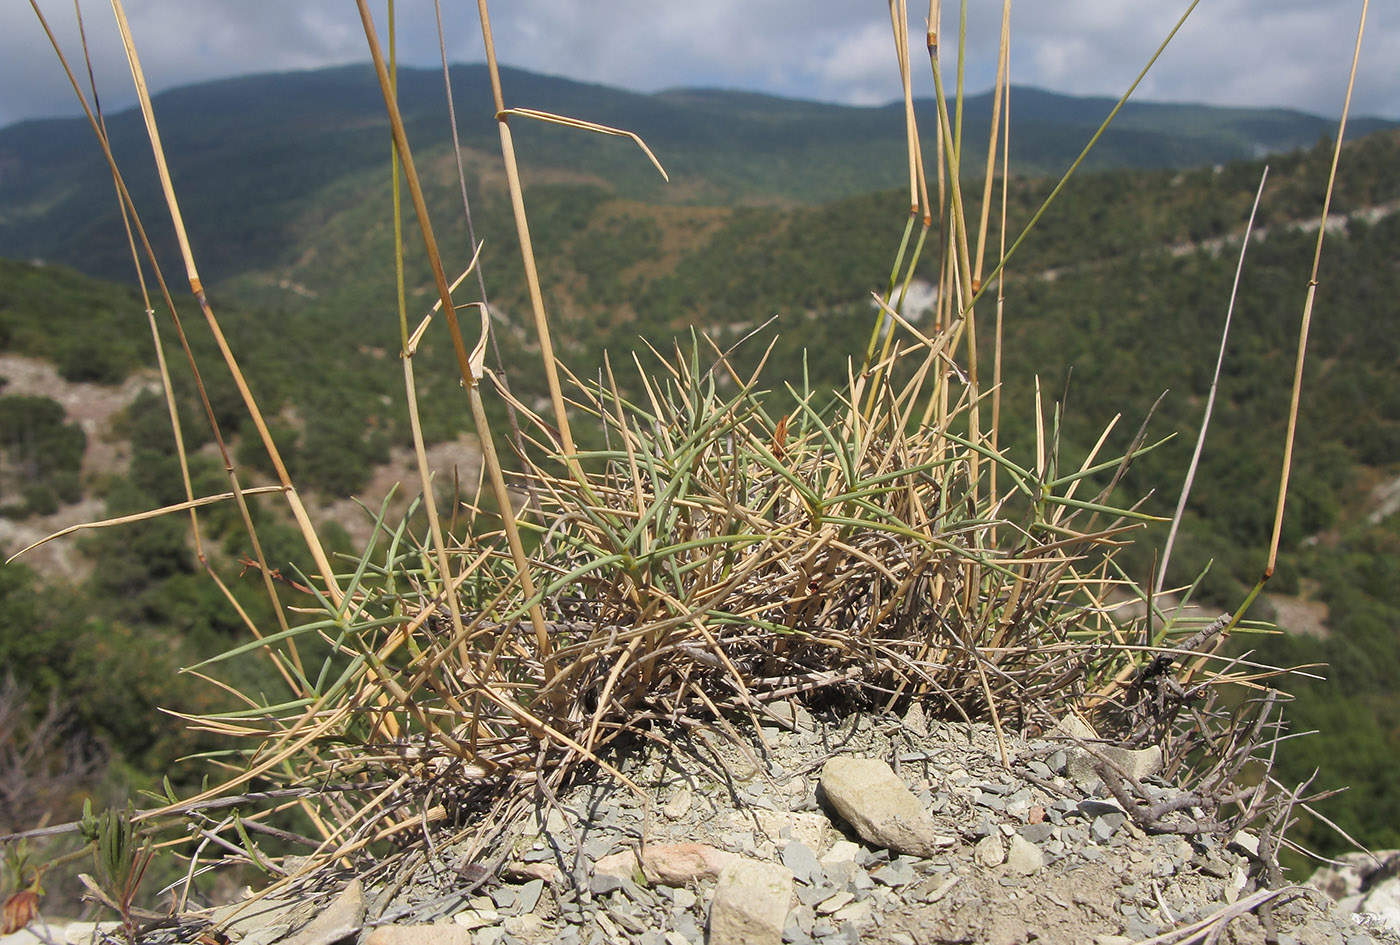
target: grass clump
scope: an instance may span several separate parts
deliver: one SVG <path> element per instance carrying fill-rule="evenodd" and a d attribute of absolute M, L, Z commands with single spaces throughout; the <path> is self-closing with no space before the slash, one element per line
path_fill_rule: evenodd
<path fill-rule="evenodd" d="M 575 455 L 576 475 L 530 467 L 514 491 L 536 591 L 527 592 L 495 504 L 479 494 L 466 502 L 444 557 L 408 523 L 376 523 L 379 539 L 335 582 L 347 591 L 338 608 L 323 597 L 319 619 L 230 651 L 227 658 L 260 651 L 289 666 L 291 637 L 321 636 L 334 651 L 297 701 L 193 721 L 199 727 L 255 741 L 236 771 L 294 794 L 334 785 L 336 796 L 315 801 L 330 834 L 317 858 L 328 863 L 414 830 L 429 796 L 432 817 L 466 825 L 482 844 L 540 793 L 552 797 L 571 777 L 601 768 L 630 785 L 609 760 L 629 743 L 698 728 L 737 736 L 733 726 L 769 717 L 772 703 L 793 699 L 835 714 L 921 705 L 937 716 L 1046 730 L 1071 711 L 1131 745 L 1161 744 L 1175 773 L 1218 794 L 1236 788 L 1273 710 L 1272 699 L 1221 711 L 1215 690 L 1246 675 L 1202 668 L 1219 642 L 1222 619 L 1202 634 L 1202 619 L 1161 620 L 1148 648 L 1149 620 L 1127 621 L 1114 611 L 1132 585 L 1112 565 L 1120 537 L 1147 516 L 1110 505 L 1110 489 L 1137 452 L 1109 460 L 1091 452 L 1064 472 L 1051 429 L 1040 461 L 1029 470 L 958 433 L 908 421 L 957 376 L 934 374 L 948 339 L 919 337 L 892 355 L 908 372 L 885 371 L 867 417 L 863 379 L 821 408 L 809 390 L 759 391 L 757 377 L 735 375 L 724 352 L 703 368 L 698 348 L 662 362 L 658 374 L 637 373 L 637 401 L 624 396 L 609 367 L 600 383 L 573 382 L 573 404 L 602 430 L 605 448 Z M 1162 649 L 1198 661 L 1180 701 L 1147 683 L 1152 676 L 1170 678 Z M 550 425 L 517 403 L 536 456 L 546 452 Z M 1234 825 L 1261 815 L 1243 804 L 1224 819 Z M 994 467 L 1008 490 L 998 497 L 988 485 Z"/>

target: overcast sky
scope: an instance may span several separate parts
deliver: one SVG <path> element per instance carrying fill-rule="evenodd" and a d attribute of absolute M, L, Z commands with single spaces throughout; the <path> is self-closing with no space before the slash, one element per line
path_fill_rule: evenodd
<path fill-rule="evenodd" d="M 680 86 L 730 87 L 850 104 L 884 103 L 899 96 L 886 3 L 877 0 L 497 0 L 492 13 L 501 61 L 533 70 L 644 91 Z M 1203 0 L 1137 93 L 1142 99 L 1288 107 L 1334 117 L 1340 112 L 1362 0 Z M 149 83 L 155 91 L 191 82 L 252 72 L 313 68 L 368 59 L 354 0 L 125 0 Z M 1187 0 L 1018 0 L 1013 5 L 1012 80 L 1074 94 L 1120 95 L 1187 5 Z M 25 118 L 76 112 L 73 95 L 27 0 L 0 1 L 0 126 Z M 1400 2 L 1371 4 L 1353 113 L 1400 117 Z M 133 98 L 109 3 L 87 0 L 82 5 L 105 108 L 128 106 Z M 972 0 L 968 28 L 968 86 L 971 92 L 989 88 L 994 70 L 1001 4 L 993 0 Z M 398 0 L 401 61 L 422 66 L 439 62 L 431 0 Z M 442 0 L 449 54 L 453 61 L 481 61 L 483 56 L 475 5 L 464 0 Z M 40 6 L 76 65 L 81 57 L 71 0 L 40 0 Z M 919 69 L 926 5 L 913 0 L 911 11 L 918 93 L 930 93 L 927 62 Z M 957 3 L 948 1 L 943 27 L 945 56 L 955 51 Z M 385 0 L 373 2 L 383 32 Z"/>

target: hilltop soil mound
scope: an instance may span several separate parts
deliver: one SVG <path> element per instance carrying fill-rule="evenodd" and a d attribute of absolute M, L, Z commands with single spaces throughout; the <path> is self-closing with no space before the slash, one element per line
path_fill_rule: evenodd
<path fill-rule="evenodd" d="M 606 776 L 539 801 L 532 815 L 481 850 L 437 825 L 411 855 L 387 859 L 355 877 L 323 874 L 297 897 L 224 907 L 213 915 L 220 933 L 235 942 L 325 945 L 344 939 L 383 945 L 409 941 L 491 945 L 533 945 L 733 943 L 1032 943 L 1120 945 L 1215 941 L 1249 945 L 1342 945 L 1399 940 L 1389 930 L 1341 912 L 1325 893 L 1300 885 L 1266 889 L 1251 835 L 1220 836 L 1191 830 L 1210 818 L 1187 803 L 1157 823 L 1178 833 L 1143 830 L 1141 812 L 1125 811 L 1067 737 L 1005 738 L 1005 760 L 996 732 L 986 724 L 925 722 L 918 710 L 904 718 L 860 716 L 821 720 L 782 704 L 758 732 L 738 742 L 696 730 L 671 742 L 650 739 L 611 761 L 644 792 L 641 797 Z M 887 766 L 895 791 L 917 802 L 895 825 L 918 851 L 901 853 L 863 838 L 850 823 L 881 819 L 878 809 L 835 814 L 839 774 Z M 1182 794 L 1175 786 L 1145 773 L 1139 782 L 1168 803 Z M 850 796 L 877 809 L 882 791 L 868 787 Z"/>

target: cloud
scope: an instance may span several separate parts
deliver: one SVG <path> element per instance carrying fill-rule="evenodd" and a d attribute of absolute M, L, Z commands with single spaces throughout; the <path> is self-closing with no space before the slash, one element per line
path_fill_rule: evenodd
<path fill-rule="evenodd" d="M 854 33 L 836 37 L 811 60 L 810 71 L 819 81 L 822 89 L 841 91 L 834 97 L 852 104 L 882 104 L 890 100 L 892 91 L 898 93 L 897 71 L 892 54 L 894 42 L 890 24 L 869 23 Z"/>
<path fill-rule="evenodd" d="M 845 0 L 712 0 L 687 4 L 650 0 L 514 0 L 491 11 L 501 61 L 542 72 L 647 91 L 678 86 L 721 86 L 856 104 L 888 102 L 900 94 L 886 4 Z M 1332 115 L 1340 112 L 1361 0 L 1235 0 L 1200 5 L 1141 85 L 1138 96 L 1163 100 L 1279 106 Z M 150 84 L 156 90 L 196 81 L 259 71 L 311 68 L 368 59 L 359 16 L 350 0 L 127 0 L 126 5 Z M 1064 0 L 1014 5 L 1011 59 L 1014 81 L 1071 93 L 1116 96 L 1125 90 L 1175 23 L 1187 0 Z M 28 4 L 17 1 L 0 4 L 0 125 L 26 117 L 75 113 L 76 103 Z M 1400 118 L 1400 59 L 1383 53 L 1400 45 L 1400 3 L 1372 4 L 1354 106 L 1357 112 Z M 131 104 L 130 81 L 107 3 L 84 4 L 95 68 L 108 108 Z M 974 3 L 968 26 L 967 84 L 974 92 L 990 86 L 994 72 L 1001 4 Z M 431 4 L 418 0 L 398 4 L 400 61 L 416 65 L 436 65 L 438 44 Z M 473 5 L 443 4 L 448 53 L 454 61 L 481 61 L 483 49 Z M 76 69 L 82 69 L 72 7 L 61 0 L 41 2 Z M 911 12 L 917 94 L 931 94 L 920 10 Z M 951 71 L 957 38 L 956 4 L 948 3 L 941 29 L 945 67 Z M 381 40 L 388 38 L 382 1 L 373 6 Z"/>
<path fill-rule="evenodd" d="M 1279 106 L 1334 116 L 1340 112 L 1352 55 L 1361 3 L 1330 0 L 1239 0 L 1233 3 L 1203 4 L 1196 8 L 1138 89 L 1139 96 L 1162 100 L 1206 102 L 1219 105 Z M 1186 4 L 1143 3 L 1138 0 L 1083 0 L 1079 3 L 1023 5 L 1014 10 L 1013 71 L 1015 81 L 1046 86 L 1071 93 L 1117 95 L 1126 89 L 1172 29 Z M 1371 4 L 1353 111 L 1400 118 L 1400 61 L 1382 52 L 1400 43 L 1400 4 Z"/>
<path fill-rule="evenodd" d="M 326 0 L 291 2 L 203 0 L 130 0 L 124 6 L 147 80 L 153 90 L 250 72 L 311 68 L 366 59 L 365 41 L 357 19 L 346 18 L 347 4 Z M 73 114 L 80 106 L 40 25 L 28 4 L 6 3 L 0 11 L 0 110 L 0 122 L 51 114 Z M 83 4 L 84 30 L 100 94 L 109 105 L 128 106 L 133 100 L 130 76 L 111 10 L 106 4 Z M 87 88 L 82 46 L 73 6 L 51 1 L 40 6 L 66 57 Z"/>

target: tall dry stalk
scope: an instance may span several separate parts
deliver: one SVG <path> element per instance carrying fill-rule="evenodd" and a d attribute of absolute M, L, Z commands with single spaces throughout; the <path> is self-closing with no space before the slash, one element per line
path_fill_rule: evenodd
<path fill-rule="evenodd" d="M 882 300 L 902 311 L 932 223 L 933 211 L 930 202 L 912 90 L 912 73 L 909 57 L 907 0 L 890 0 L 888 5 L 903 96 L 909 184 L 910 212 Z M 895 335 L 893 322 L 879 309 L 868 345 L 862 370 L 873 374 L 864 413 L 868 419 L 875 408 L 874 399 L 887 366 L 892 343 Z M 911 253 L 909 243 L 916 220 L 922 223 Z"/>
<path fill-rule="evenodd" d="M 525 207 L 523 189 L 509 119 L 514 114 L 579 129 L 629 138 L 639 145 L 665 178 L 667 174 L 648 147 L 635 134 L 585 121 L 558 116 L 532 109 L 506 108 L 487 1 L 478 0 L 478 10 L 510 198 L 542 360 L 563 460 L 577 481 L 585 481 L 577 459 L 573 435 L 564 400 L 554 348 Z"/>
<path fill-rule="evenodd" d="M 1055 201 L 1083 162 L 1088 156 L 1136 89 L 1197 7 L 1201 0 L 1192 0 L 1124 93 L 1119 99 L 1081 151 L 1006 251 L 998 265 L 988 274 L 984 283 L 966 304 L 974 304 L 991 282 L 999 276 L 1002 270 L 1032 231 L 1043 215 Z"/>
<path fill-rule="evenodd" d="M 471 400 L 484 462 L 490 475 L 494 493 L 522 584 L 528 595 L 533 596 L 533 584 L 513 513 L 513 505 L 495 449 L 491 431 L 485 414 L 477 409 L 483 368 L 478 352 L 483 350 L 490 317 L 483 312 L 482 339 L 470 355 L 465 346 L 452 297 L 452 288 L 448 283 L 404 126 L 383 54 L 366 0 L 357 0 L 363 27 L 390 120 L 394 143 L 407 182 L 419 229 L 438 292 L 442 313 L 446 321 L 462 380 Z M 548 650 L 547 634 L 539 607 L 532 607 L 530 617 L 542 650 Z"/>
<path fill-rule="evenodd" d="M 1322 251 L 1327 229 L 1327 225 L 1354 88 L 1369 7 L 1369 0 L 1362 0 L 1351 65 L 1323 201 L 1311 269 L 1303 308 L 1291 391 L 1282 465 L 1267 559 L 1262 575 L 1238 610 L 1237 619 L 1248 609 L 1274 573 L 1281 539 L 1295 443 L 1307 346 L 1311 328 L 1314 301 L 1318 285 Z"/>
<path fill-rule="evenodd" d="M 1239 287 L 1259 205 L 1267 182 L 1268 170 L 1267 164 L 1262 174 L 1244 233 L 1223 327 L 1217 359 L 1202 418 L 1201 426 L 1162 552 L 1161 561 L 1152 588 L 1152 598 L 1160 596 L 1164 587 L 1175 539 L 1184 514 L 1204 446 L 1213 412 L 1220 377 L 1225 357 Z"/>
<path fill-rule="evenodd" d="M 260 409 L 215 316 L 199 277 L 178 201 L 170 177 L 147 87 L 122 0 L 111 0 L 153 153 L 154 161 L 184 264 L 191 292 L 200 308 L 266 451 L 306 546 L 333 600 L 338 602 L 342 596 L 326 553 L 266 425 Z M 285 617 L 255 530 L 249 525 L 249 531 L 266 590 L 285 629 Z M 230 463 L 227 470 L 235 497 L 246 522 L 251 522 L 234 467 Z"/>

